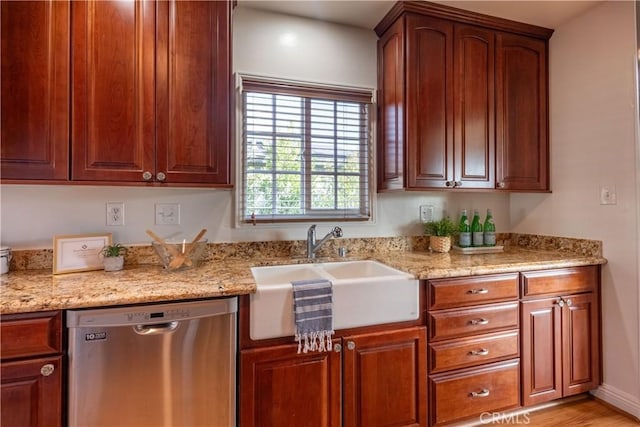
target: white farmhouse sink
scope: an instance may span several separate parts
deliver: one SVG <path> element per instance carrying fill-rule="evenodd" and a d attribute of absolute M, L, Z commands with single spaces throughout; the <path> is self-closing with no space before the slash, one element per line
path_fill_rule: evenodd
<path fill-rule="evenodd" d="M 257 285 L 257 292 L 250 297 L 250 336 L 254 340 L 294 335 L 293 303 L 291 281 L 319 278 L 329 279 L 333 285 L 333 305 L 334 329 L 342 329 L 388 323 L 415 320 L 419 315 L 419 283 L 413 276 L 375 261 L 367 260 L 309 264 L 257 267 L 251 269 Z"/>

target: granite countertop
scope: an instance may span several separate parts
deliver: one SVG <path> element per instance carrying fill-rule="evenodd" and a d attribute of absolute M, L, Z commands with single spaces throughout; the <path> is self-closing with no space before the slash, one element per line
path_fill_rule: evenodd
<path fill-rule="evenodd" d="M 259 266 L 309 262 L 302 258 L 281 257 L 277 258 L 254 258 L 247 260 L 208 261 L 199 267 L 180 271 L 170 272 L 157 265 L 135 265 L 118 272 L 96 271 L 58 275 L 52 275 L 50 270 L 32 270 L 14 271 L 0 277 L 0 313 L 4 314 L 62 309 L 96 307 L 129 304 L 241 295 L 255 293 L 256 286 L 250 270 L 251 266 Z M 571 253 L 513 247 L 502 253 L 465 255 L 453 251 L 445 254 L 414 251 L 403 251 L 371 253 L 364 256 L 344 258 L 323 258 L 318 261 L 342 261 L 352 259 L 374 259 L 395 268 L 412 274 L 419 279 L 426 279 L 475 275 L 600 264 L 606 263 L 606 259 L 596 256 L 584 256 Z"/>

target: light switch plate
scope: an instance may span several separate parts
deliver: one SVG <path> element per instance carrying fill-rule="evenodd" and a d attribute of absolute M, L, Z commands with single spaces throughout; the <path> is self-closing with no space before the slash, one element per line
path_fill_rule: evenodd
<path fill-rule="evenodd" d="M 421 205 L 420 208 L 420 220 L 422 223 L 426 223 L 432 221 L 433 221 L 434 211 L 434 206 L 432 205 Z"/>
<path fill-rule="evenodd" d="M 156 203 L 155 206 L 155 225 L 180 225 L 180 203 Z"/>
<path fill-rule="evenodd" d="M 600 191 L 600 205 L 617 205 L 617 198 L 615 185 L 602 185 Z"/>

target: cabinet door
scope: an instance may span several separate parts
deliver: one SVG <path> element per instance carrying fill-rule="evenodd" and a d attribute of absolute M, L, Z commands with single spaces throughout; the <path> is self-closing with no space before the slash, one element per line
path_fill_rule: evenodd
<path fill-rule="evenodd" d="M 565 297 L 566 304 L 563 310 L 562 320 L 563 342 L 563 395 L 567 396 L 582 393 L 596 388 L 600 382 L 599 343 L 600 337 L 599 332 L 598 311 L 596 297 L 593 293 Z"/>
<path fill-rule="evenodd" d="M 543 40 L 499 32 L 496 41 L 496 121 L 497 125 L 496 136 L 497 145 L 496 150 L 496 179 L 498 188 L 509 190 L 544 191 L 549 190 L 548 164 L 547 59 L 547 42 Z"/>
<path fill-rule="evenodd" d="M 344 386 L 344 423 L 345 427 L 406 426 L 427 426 L 426 403 L 426 331 L 423 327 L 393 331 L 360 335 L 343 338 Z"/>
<path fill-rule="evenodd" d="M 407 15 L 406 74 L 406 97 L 407 101 L 405 122 L 407 127 L 406 135 L 407 139 L 407 188 L 443 188 L 453 185 L 453 165 L 454 159 L 453 144 L 453 24 L 448 21 L 415 15 Z"/>
<path fill-rule="evenodd" d="M 92 0 L 72 3 L 73 59 L 72 80 L 73 84 L 72 99 L 73 106 L 72 121 L 72 179 L 141 182 L 145 171 L 154 172 L 155 116 L 154 105 L 155 3 L 148 1 L 137 1 L 133 2 Z"/>
<path fill-rule="evenodd" d="M 157 78 L 157 174 L 164 173 L 168 183 L 197 183 L 230 184 L 229 156 L 231 103 L 230 28 L 231 5 L 229 1 L 164 1 L 158 3 Z"/>
<path fill-rule="evenodd" d="M 527 301 L 522 302 L 522 361 L 522 368 L 523 406 L 529 406 L 562 397 L 562 308 L 558 303 L 560 298 L 549 298 L 547 299 Z"/>
<path fill-rule="evenodd" d="M 337 427 L 341 425 L 341 378 L 340 353 L 336 351 L 319 353 L 297 354 L 297 345 L 279 346 L 242 351 L 240 358 L 240 406 L 239 425 L 246 427 L 272 427 L 293 426 L 322 427 L 332 426 Z M 338 348 L 334 341 L 334 351 Z"/>
<path fill-rule="evenodd" d="M 1 406 L 0 424 L 4 427 L 52 427 L 61 426 L 62 396 L 61 386 L 62 382 L 61 363 L 62 356 L 23 360 L 11 362 L 3 362 L 0 367 L 2 381 L 0 386 Z"/>
<path fill-rule="evenodd" d="M 495 188 L 495 107 L 494 80 L 495 32 L 477 27 L 465 25 L 455 25 L 454 97 L 455 101 L 455 129 L 454 160 L 455 186 L 463 188 Z"/>
<path fill-rule="evenodd" d="M 404 42 L 404 18 L 400 18 L 392 25 L 378 41 L 378 69 L 379 99 L 379 124 L 377 157 L 378 161 L 378 190 L 385 190 L 400 189 L 404 187 L 404 135 L 405 127 L 404 123 L 405 107 Z"/>
<path fill-rule="evenodd" d="M 67 180 L 69 175 L 69 62 L 70 24 L 69 3 L 65 1 L 41 1 L 37 2 L 2 1 L 0 5 L 1 29 L 0 71 L 1 85 L 0 164 L 3 179 Z"/>

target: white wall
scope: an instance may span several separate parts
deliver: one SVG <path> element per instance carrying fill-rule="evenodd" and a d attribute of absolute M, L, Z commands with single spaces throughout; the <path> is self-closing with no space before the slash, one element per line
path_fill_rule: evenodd
<path fill-rule="evenodd" d="M 639 287 L 638 211 L 640 202 L 636 187 L 638 170 L 636 132 L 638 116 L 635 104 L 636 90 L 635 80 L 636 46 L 634 1 L 607 1 L 556 29 L 550 43 L 550 125 L 552 194 L 542 195 L 521 194 L 512 195 L 510 204 L 511 230 L 515 232 L 548 234 L 602 240 L 604 253 L 609 262 L 603 269 L 603 284 L 604 384 L 600 396 L 640 417 Z M 617 205 L 600 205 L 600 186 L 616 186 Z"/>
<path fill-rule="evenodd" d="M 305 239 L 307 224 L 294 224 L 286 226 L 235 226 L 234 193 L 230 191 L 199 189 L 178 189 L 115 187 L 4 185 L 0 187 L 1 243 L 17 249 L 50 247 L 53 234 L 112 232 L 116 241 L 130 244 L 150 241 L 143 230 L 152 228 L 160 234 L 180 239 L 192 237 L 200 228 L 207 227 L 209 240 L 219 242 L 273 240 L 280 239 Z M 377 80 L 376 37 L 373 31 L 269 13 L 238 7 L 234 13 L 234 68 L 241 72 L 299 80 L 374 88 Z M 504 194 L 474 194 L 438 192 L 382 194 L 375 197 L 376 206 L 374 222 L 365 224 L 343 223 L 345 237 L 370 237 L 420 234 L 418 220 L 420 204 L 433 204 L 439 212 L 446 208 L 455 218 L 460 208 L 479 209 L 483 216 L 487 207 L 493 208 L 498 231 L 509 231 L 509 196 Z M 180 226 L 154 226 L 154 203 L 180 203 L 182 220 Z M 123 201 L 125 205 L 125 226 L 108 228 L 105 224 L 105 204 L 109 201 Z M 295 35 L 292 45 L 282 45 L 280 36 L 287 33 Z M 320 233 L 335 224 L 319 224 Z"/>

